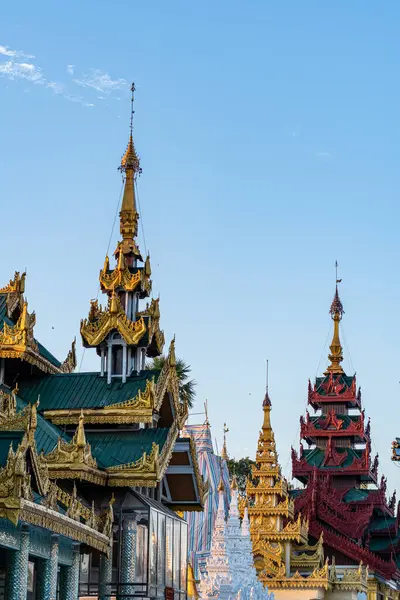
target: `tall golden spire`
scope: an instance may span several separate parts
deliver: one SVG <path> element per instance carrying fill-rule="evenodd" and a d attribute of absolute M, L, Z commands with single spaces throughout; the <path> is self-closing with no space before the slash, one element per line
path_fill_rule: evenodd
<path fill-rule="evenodd" d="M 132 82 L 131 93 L 131 106 L 130 129 L 130 135 L 128 145 L 124 155 L 121 161 L 120 170 L 125 176 L 125 184 L 120 216 L 120 232 L 122 236 L 122 251 L 125 255 L 131 252 L 138 254 L 136 244 L 132 243 L 133 239 L 137 236 L 138 223 L 139 215 L 136 208 L 135 187 L 135 181 L 137 176 L 141 171 L 139 158 L 137 156 L 133 141 L 133 117 L 134 111 L 133 107 L 135 86 Z"/>
<path fill-rule="evenodd" d="M 338 293 L 338 284 L 342 280 L 338 280 L 336 274 L 336 286 L 335 295 L 329 311 L 334 324 L 334 329 L 332 341 L 330 347 L 330 353 L 328 357 L 331 362 L 324 375 L 339 373 L 340 374 L 344 372 L 341 363 L 343 359 L 343 351 L 340 340 L 339 333 L 339 324 L 344 313 L 343 306 Z M 338 266 L 336 261 L 335 267 Z"/>

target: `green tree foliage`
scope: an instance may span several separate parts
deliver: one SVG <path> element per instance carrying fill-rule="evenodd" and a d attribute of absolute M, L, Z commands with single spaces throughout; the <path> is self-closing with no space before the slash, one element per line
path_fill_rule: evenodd
<path fill-rule="evenodd" d="M 227 464 L 231 479 L 235 475 L 237 480 L 238 488 L 240 494 L 244 496 L 246 489 L 246 484 L 247 480 L 251 474 L 251 467 L 256 463 L 248 457 L 237 460 L 233 459 L 229 459 Z"/>
<path fill-rule="evenodd" d="M 183 359 L 177 358 L 176 361 L 176 370 L 179 382 L 180 397 L 183 402 L 186 399 L 190 410 L 193 406 L 196 393 L 195 388 L 197 384 L 195 380 L 189 379 L 191 371 L 191 367 Z M 153 358 L 150 362 L 146 364 L 146 368 L 154 370 L 161 371 L 167 358 L 163 355 Z"/>

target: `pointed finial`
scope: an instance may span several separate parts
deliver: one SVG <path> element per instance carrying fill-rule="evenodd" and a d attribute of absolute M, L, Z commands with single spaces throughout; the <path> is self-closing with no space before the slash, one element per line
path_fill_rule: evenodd
<path fill-rule="evenodd" d="M 81 410 L 81 415 L 80 413 L 78 427 L 76 433 L 76 441 L 77 447 L 82 448 L 86 447 L 86 440 L 84 426 L 84 417 L 83 410 Z"/>
<path fill-rule="evenodd" d="M 224 460 L 228 461 L 229 459 L 226 442 L 226 433 L 230 432 L 229 431 L 229 427 L 228 429 L 225 422 L 224 424 L 223 431 L 224 436 L 223 449 L 222 447 L 221 458 Z"/>
<path fill-rule="evenodd" d="M 176 366 L 175 344 L 175 333 L 174 336 L 172 340 L 171 341 L 169 351 L 169 362 L 170 366 Z"/>
<path fill-rule="evenodd" d="M 231 486 L 231 490 L 237 490 L 238 488 L 237 479 L 235 474 L 232 479 Z"/>
<path fill-rule="evenodd" d="M 220 481 L 218 487 L 218 492 L 223 492 L 225 491 L 225 487 L 222 479 L 222 477 L 221 475 Z"/>
<path fill-rule="evenodd" d="M 130 126 L 130 133 L 128 145 L 124 155 L 122 158 L 120 167 L 119 168 L 121 171 L 126 173 L 128 178 L 128 171 L 131 171 L 135 174 L 141 174 L 140 162 L 138 157 L 136 153 L 133 141 L 133 126 L 134 104 L 134 98 L 135 86 L 132 82 L 131 91 L 131 103 Z"/>
<path fill-rule="evenodd" d="M 338 285 L 342 280 L 338 278 L 337 274 L 338 264 L 336 260 L 335 265 L 336 277 L 335 294 L 329 311 L 334 324 L 334 331 L 332 341 L 330 347 L 330 353 L 328 357 L 331 362 L 326 371 L 325 375 L 332 373 L 338 373 L 340 374 L 344 372 L 341 363 L 343 359 L 343 351 L 340 340 L 339 333 L 339 325 L 344 313 L 343 305 L 340 299 L 338 291 Z"/>
<path fill-rule="evenodd" d="M 263 403 L 263 407 L 271 407 L 271 402 L 269 396 L 269 362 L 267 358 L 266 363 L 266 391 Z"/>

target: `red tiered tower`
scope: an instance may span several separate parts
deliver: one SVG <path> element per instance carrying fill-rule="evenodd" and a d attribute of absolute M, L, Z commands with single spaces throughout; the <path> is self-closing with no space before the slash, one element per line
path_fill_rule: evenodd
<path fill-rule="evenodd" d="M 387 579 L 394 578 L 400 580 L 400 574 L 395 558 L 400 543 L 398 518 L 394 516 L 395 494 L 388 503 L 386 499 L 386 480 L 383 476 L 378 487 L 378 456 L 371 460 L 370 422 L 365 423 L 364 411 L 361 405 L 361 392 L 356 386 L 356 376 L 346 376 L 341 365 L 343 354 L 339 334 L 339 325 L 344 313 L 337 287 L 330 311 L 335 326 L 329 356 L 330 363 L 323 377 L 317 377 L 314 387 L 309 381 L 308 394 L 308 403 L 315 411 L 315 416 L 306 415 L 300 419 L 301 430 L 300 437 L 309 447 L 304 450 L 301 442 L 299 455 L 292 448 L 292 460 L 293 476 L 304 484 L 305 490 L 294 490 L 295 510 L 310 519 L 309 533 L 316 539 L 323 533 L 325 556 L 336 559 L 336 564 L 351 565 L 364 561 L 371 570 Z"/>

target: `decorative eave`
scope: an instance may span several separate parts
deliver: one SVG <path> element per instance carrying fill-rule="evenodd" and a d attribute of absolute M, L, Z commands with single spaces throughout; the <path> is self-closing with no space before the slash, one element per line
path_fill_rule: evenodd
<path fill-rule="evenodd" d="M 323 567 L 314 569 L 310 575 L 306 576 L 301 575 L 298 571 L 288 577 L 286 575 L 286 568 L 284 563 L 279 568 L 278 573 L 271 578 L 266 571 L 262 572 L 259 577 L 262 582 L 266 584 L 271 591 L 279 589 L 314 589 L 321 588 L 325 590 L 330 589 L 332 583 L 329 571 L 328 560 Z"/>
<path fill-rule="evenodd" d="M 176 421 L 170 429 L 165 443 L 160 454 L 159 445 L 153 442 L 150 453 L 144 452 L 140 458 L 134 462 L 110 467 L 106 469 L 107 475 L 107 485 L 114 487 L 136 486 L 155 487 L 161 481 L 164 475 L 171 458 L 175 442 L 179 434 L 179 430 Z"/>
<path fill-rule="evenodd" d="M 110 537 L 76 520 L 44 506 L 25 499 L 21 499 L 19 505 L 18 514 L 19 520 L 51 531 L 87 545 L 100 551 L 108 556 L 110 552 Z"/>
<path fill-rule="evenodd" d="M 368 589 L 368 582 L 369 570 L 368 566 L 364 566 L 362 560 L 360 563 L 358 568 L 336 569 L 334 557 L 330 570 L 330 577 L 334 592 L 362 592 L 367 593 Z"/>
<path fill-rule="evenodd" d="M 91 302 L 91 306 L 88 318 L 81 321 L 80 331 L 84 346 L 89 347 L 95 347 L 99 345 L 111 331 L 115 330 L 119 332 L 122 337 L 128 345 L 137 345 L 140 340 L 146 332 L 146 325 L 142 316 L 136 321 L 131 321 L 126 315 L 117 296 L 114 291 L 109 299 L 107 309 L 102 309 L 98 304 L 97 300 Z"/>
<path fill-rule="evenodd" d="M 68 353 L 66 358 L 59 368 L 59 371 L 63 373 L 72 373 L 75 369 L 77 365 L 76 352 L 76 339 L 74 339 L 72 343 L 70 351 Z"/>
<path fill-rule="evenodd" d="M 152 299 L 150 305 L 147 302 L 146 308 L 137 314 L 138 317 L 148 317 L 148 343 L 147 356 L 152 357 L 159 356 L 163 351 L 165 340 L 164 332 L 160 328 L 160 319 L 159 298 L 157 299 Z"/>
<path fill-rule="evenodd" d="M 370 451 L 368 446 L 363 450 L 360 458 L 355 457 L 350 465 L 342 466 L 347 457 L 346 453 L 339 453 L 336 448 L 332 443 L 329 438 L 325 453 L 322 468 L 330 468 L 335 467 L 343 473 L 347 475 L 360 475 L 376 483 L 377 479 L 377 471 L 378 465 L 376 457 L 371 466 Z M 307 457 L 303 454 L 302 445 L 300 457 L 292 447 L 292 472 L 294 477 L 300 479 L 304 478 L 309 478 L 316 468 L 307 462 Z"/>
<path fill-rule="evenodd" d="M 132 292 L 139 289 L 144 297 L 150 295 L 152 289 L 150 260 L 149 255 L 146 259 L 145 264 L 143 269 L 138 269 L 135 273 L 131 273 L 130 269 L 126 264 L 124 253 L 120 252 L 118 256 L 118 262 L 116 268 L 110 272 L 109 263 L 109 259 L 107 255 L 103 269 L 100 271 L 99 280 L 102 292 L 110 293 L 119 289 Z"/>
<path fill-rule="evenodd" d="M 315 545 L 306 544 L 295 546 L 291 548 L 290 562 L 291 568 L 313 569 L 322 567 L 324 563 L 323 535 L 322 533 L 318 541 Z"/>
<path fill-rule="evenodd" d="M 8 392 L 3 389 L 0 389 L 0 431 L 18 431 L 20 430 L 25 431 L 28 425 L 30 417 L 31 408 L 28 404 L 22 411 L 17 412 L 16 407 L 16 397 L 18 390 L 18 385 L 10 392 Z"/>
<path fill-rule="evenodd" d="M 156 403 L 158 403 L 157 390 L 154 379 L 148 380 L 144 391 L 139 390 L 137 395 L 133 398 L 125 401 L 100 408 L 90 409 L 78 409 L 52 410 L 43 412 L 45 417 L 58 425 L 77 424 L 82 413 L 86 424 L 113 424 L 152 423 Z"/>
<path fill-rule="evenodd" d="M 260 500 L 256 497 L 253 505 L 248 507 L 248 512 L 249 516 L 254 515 L 283 516 L 287 518 L 294 519 L 294 502 L 288 496 L 282 501 L 275 505 L 273 501 L 273 495 L 265 497 L 260 497 Z"/>
<path fill-rule="evenodd" d="M 312 386 L 311 382 L 309 380 L 308 391 L 308 404 L 313 405 L 313 408 L 318 409 L 320 404 L 333 403 L 340 403 L 342 402 L 349 406 L 354 408 L 357 407 L 361 408 L 361 392 L 356 387 L 356 376 L 353 377 L 351 385 L 349 387 L 342 379 L 342 374 L 329 373 L 325 380 L 317 385 Z"/>
<path fill-rule="evenodd" d="M 1 288 L 0 289 L 0 294 L 10 294 L 14 293 L 23 294 L 25 290 L 25 282 L 26 274 L 25 272 L 20 275 L 20 272 L 16 271 L 14 275 L 14 278 L 9 281 L 9 284 Z"/>
<path fill-rule="evenodd" d="M 308 520 L 302 520 L 300 513 L 298 517 L 295 521 L 289 521 L 282 530 L 278 531 L 275 523 L 270 521 L 270 519 L 266 519 L 261 527 L 253 520 L 250 525 L 250 533 L 262 536 L 267 535 L 269 542 L 293 541 L 304 544 L 308 543 L 308 536 L 309 524 Z"/>
<path fill-rule="evenodd" d="M 100 485 L 105 484 L 108 476 L 98 468 L 96 460 L 93 458 L 90 445 L 86 440 L 84 428 L 84 417 L 82 412 L 77 429 L 71 441 L 67 442 L 60 437 L 56 447 L 49 453 L 45 456 L 48 467 L 49 478 L 59 480 L 66 479 L 83 480 Z"/>
<path fill-rule="evenodd" d="M 0 358 L 18 358 L 28 362 L 37 367 L 44 372 L 51 373 L 59 373 L 60 369 L 40 355 L 38 346 L 34 338 L 33 330 L 36 320 L 35 313 L 29 314 L 27 308 L 27 302 L 24 300 L 21 313 L 15 325 L 11 326 L 4 322 L 2 331 L 0 331 Z"/>
<path fill-rule="evenodd" d="M 369 433 L 365 426 L 365 419 L 363 410 L 358 420 L 352 420 L 347 427 L 343 427 L 344 420 L 338 417 L 332 408 L 327 415 L 311 418 L 307 411 L 305 420 L 303 416 L 300 419 L 300 438 L 308 440 L 312 440 L 316 438 L 327 437 L 355 437 L 360 441 L 366 441 L 370 438 Z M 316 427 L 317 421 L 321 427 Z"/>
<path fill-rule="evenodd" d="M 179 380 L 176 371 L 175 342 L 175 337 L 170 344 L 168 356 L 161 371 L 156 387 L 156 401 L 155 410 L 159 412 L 166 393 L 170 393 L 172 397 L 175 415 L 174 415 L 179 429 L 182 429 L 188 417 L 188 408 L 187 401 L 181 402 L 179 391 Z"/>
<path fill-rule="evenodd" d="M 85 508 L 77 497 L 75 484 L 72 496 L 51 483 L 48 476 L 47 463 L 45 457 L 37 455 L 34 436 L 36 425 L 36 408 L 33 404 L 30 410 L 29 422 L 24 435 L 15 452 L 11 444 L 8 455 L 6 465 L 0 468 L 0 518 L 6 518 L 16 525 L 21 521 L 36 525 L 85 543 L 107 554 L 110 548 L 112 529 L 112 503 L 104 516 L 96 517 L 93 511 Z M 27 456 L 29 452 L 29 463 L 32 467 L 38 491 L 43 497 L 43 506 L 33 502 L 33 495 L 31 481 L 31 474 L 28 469 Z M 68 508 L 66 516 L 58 513 L 57 500 Z M 86 519 L 86 524 L 81 523 L 81 518 Z"/>
<path fill-rule="evenodd" d="M 179 511 L 185 512 L 202 511 L 207 497 L 209 493 L 209 481 L 204 479 L 200 472 L 195 442 L 190 434 L 188 438 L 182 437 L 179 442 L 189 442 L 189 448 L 191 466 L 187 464 L 186 469 L 193 468 L 193 479 L 197 501 L 193 502 L 183 502 L 179 503 L 173 502 L 169 507 L 176 512 Z M 171 467 L 169 467 L 166 472 L 167 478 Z M 180 468 L 178 467 L 172 467 L 173 468 Z"/>
<path fill-rule="evenodd" d="M 275 483 L 275 485 L 265 485 L 260 482 L 258 485 L 254 485 L 251 481 L 248 481 L 246 489 L 248 496 L 253 496 L 257 494 L 269 495 L 273 494 L 277 494 L 283 497 L 287 495 L 288 487 L 286 479 L 281 479 Z M 256 471 L 253 472 L 253 477 L 260 475 Z"/>

